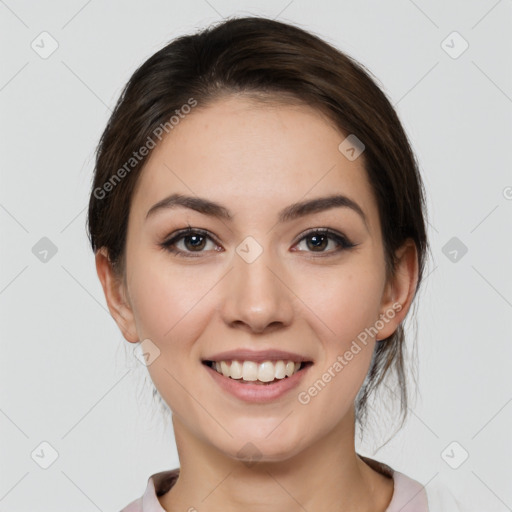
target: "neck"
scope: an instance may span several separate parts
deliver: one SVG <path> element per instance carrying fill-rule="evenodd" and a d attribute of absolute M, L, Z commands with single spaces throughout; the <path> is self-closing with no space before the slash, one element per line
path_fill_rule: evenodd
<path fill-rule="evenodd" d="M 228 457 L 212 446 L 194 436 L 177 418 L 173 416 L 174 431 L 180 460 L 180 477 L 171 490 L 159 498 L 162 507 L 169 512 L 177 510 L 198 510 L 205 512 L 220 510 L 228 512 L 239 510 L 254 512 L 273 510 L 285 510 L 291 512 L 300 512 L 318 510 L 344 512 L 385 512 L 393 493 L 393 480 L 378 473 L 361 460 L 354 449 L 354 426 L 353 417 L 298 454 L 285 460 L 275 461 L 261 460 L 251 464 Z"/>

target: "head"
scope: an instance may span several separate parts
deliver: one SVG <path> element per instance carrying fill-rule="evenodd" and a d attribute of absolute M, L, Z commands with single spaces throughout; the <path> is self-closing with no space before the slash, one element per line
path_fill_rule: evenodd
<path fill-rule="evenodd" d="M 407 409 L 403 323 L 421 284 L 427 247 L 424 192 L 417 164 L 398 117 L 388 99 L 361 65 L 315 36 L 296 27 L 262 18 L 232 19 L 198 34 L 180 37 L 153 55 L 132 75 L 120 98 L 99 143 L 88 213 L 89 236 L 109 309 L 128 343 L 150 340 L 158 355 L 147 368 L 156 388 L 181 425 L 203 441 L 233 456 L 246 441 L 254 441 L 270 459 L 284 457 L 305 448 L 347 420 L 364 424 L 370 395 L 390 377 L 396 378 L 403 422 Z M 276 349 L 302 354 L 312 363 L 298 391 L 274 402 L 249 406 L 217 390 L 203 364 L 211 355 L 239 348 Z M 292 409 L 295 413 L 271 436 L 266 436 Z"/>

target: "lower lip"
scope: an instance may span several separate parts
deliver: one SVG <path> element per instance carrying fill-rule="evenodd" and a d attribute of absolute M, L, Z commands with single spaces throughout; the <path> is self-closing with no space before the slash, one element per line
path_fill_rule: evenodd
<path fill-rule="evenodd" d="M 223 389 L 239 399 L 249 402 L 269 402 L 279 398 L 297 386 L 311 365 L 307 366 L 290 377 L 286 377 L 270 384 L 259 384 L 243 383 L 239 380 L 229 378 L 224 376 L 207 365 L 202 364 L 212 377 Z"/>

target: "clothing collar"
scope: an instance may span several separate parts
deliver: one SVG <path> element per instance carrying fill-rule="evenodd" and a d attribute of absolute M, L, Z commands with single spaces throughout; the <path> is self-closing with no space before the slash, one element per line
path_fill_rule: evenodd
<path fill-rule="evenodd" d="M 381 462 L 359 455 L 362 460 L 375 470 L 388 477 L 393 478 L 394 484 L 394 490 L 391 501 L 385 512 L 428 512 L 428 503 L 425 489 L 420 483 L 404 474 L 394 470 L 389 466 Z M 141 512 L 166 512 L 161 505 L 158 498 L 168 492 L 177 481 L 179 474 L 179 468 L 164 471 L 153 474 L 148 479 L 147 487 L 142 498 L 142 508 Z"/>

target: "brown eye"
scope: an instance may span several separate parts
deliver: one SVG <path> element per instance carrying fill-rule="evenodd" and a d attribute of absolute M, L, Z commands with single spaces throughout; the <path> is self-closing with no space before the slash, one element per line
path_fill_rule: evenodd
<path fill-rule="evenodd" d="M 205 237 L 201 235 L 191 235 L 183 237 L 182 238 L 182 239 L 186 248 L 194 251 L 203 249 L 205 245 L 206 237 Z"/>
<path fill-rule="evenodd" d="M 325 248 L 327 245 L 328 247 L 329 237 L 322 235 L 315 234 L 307 237 L 306 236 L 306 240 L 308 240 L 308 248 L 310 248 L 314 251 L 326 249 Z"/>
<path fill-rule="evenodd" d="M 161 247 L 170 252 L 179 256 L 196 256 L 192 253 L 199 255 L 210 250 L 219 251 L 218 246 L 212 238 L 203 230 L 189 228 L 176 233 L 169 239 L 160 244 Z M 209 242 L 212 247 L 209 249 L 204 250 L 208 245 Z"/>
<path fill-rule="evenodd" d="M 309 232 L 300 239 L 298 245 L 305 241 L 306 243 L 306 248 L 305 252 L 313 252 L 325 254 L 337 253 L 343 250 L 349 249 L 356 246 L 345 237 L 328 229 L 317 229 Z M 328 250 L 324 250 L 330 245 L 334 249 Z M 299 249 L 300 252 L 303 249 Z"/>

